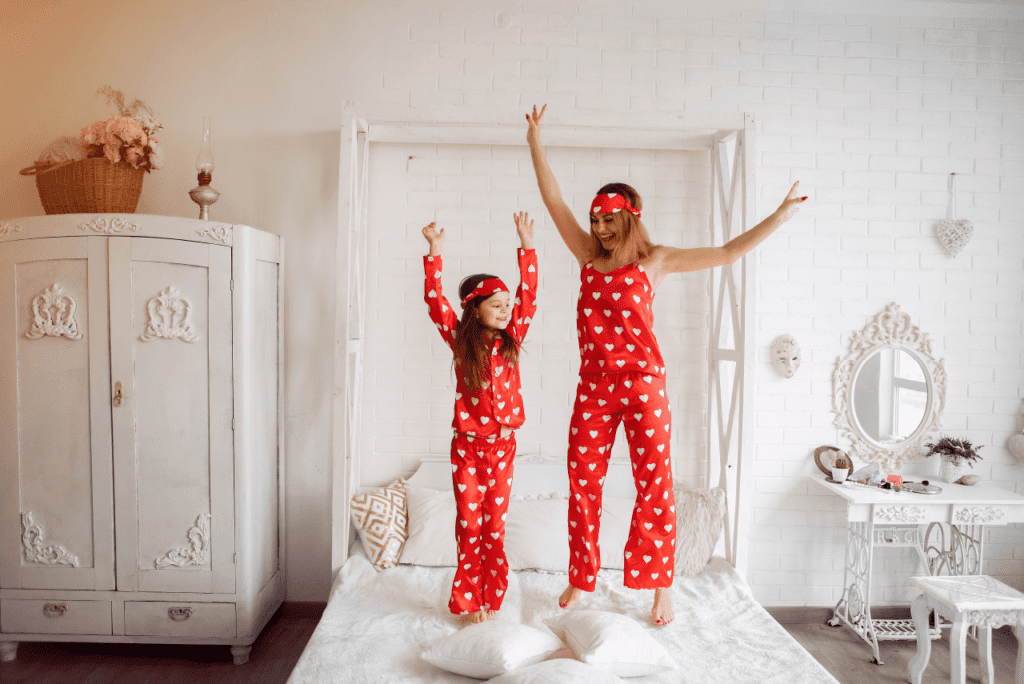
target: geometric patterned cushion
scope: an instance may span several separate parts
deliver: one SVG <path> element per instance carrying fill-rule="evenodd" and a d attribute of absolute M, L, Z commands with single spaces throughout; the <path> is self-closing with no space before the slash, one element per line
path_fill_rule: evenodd
<path fill-rule="evenodd" d="M 381 569 L 393 567 L 397 564 L 407 537 L 407 509 L 405 487 L 406 483 L 405 479 L 399 479 L 386 487 L 353 497 L 351 501 L 351 509 L 352 517 L 367 555 L 376 568 Z"/>

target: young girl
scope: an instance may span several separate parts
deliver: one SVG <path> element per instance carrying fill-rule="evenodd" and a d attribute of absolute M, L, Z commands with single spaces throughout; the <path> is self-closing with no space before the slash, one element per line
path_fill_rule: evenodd
<path fill-rule="evenodd" d="M 580 379 L 570 427 L 568 458 L 571 499 L 569 510 L 570 584 L 558 601 L 564 609 L 576 604 L 582 591 L 594 591 L 600 560 L 598 541 L 603 484 L 617 426 L 624 423 L 637 494 L 624 560 L 626 587 L 655 590 L 652 618 L 657 625 L 668 624 L 674 618 L 670 598 L 675 552 L 675 514 L 670 453 L 671 417 L 665 390 L 665 365 L 653 332 L 653 298 L 656 290 L 668 274 L 708 269 L 737 261 L 792 216 L 806 197 L 796 198 L 796 183 L 775 214 L 719 248 L 681 249 L 652 244 L 641 220 L 641 196 L 627 184 L 615 183 L 601 187 L 590 208 L 589 231 L 582 229 L 563 199 L 540 144 L 540 127 L 545 108 L 532 109 L 527 137 L 542 198 L 560 234 L 581 267 L 581 287 L 578 302 L 577 329 L 581 358 Z"/>
<path fill-rule="evenodd" d="M 524 423 L 519 370 L 520 347 L 536 310 L 537 260 L 533 245 L 533 221 L 523 211 L 513 217 L 521 243 L 518 256 L 521 281 L 513 303 L 508 289 L 497 276 L 478 273 L 463 280 L 458 291 L 463 311 L 460 321 L 441 290 L 443 233 L 433 222 L 421 231 L 430 244 L 428 255 L 424 257 L 425 297 L 430 317 L 453 352 L 456 381 L 456 396 L 451 455 L 454 491 L 457 507 L 456 534 L 459 562 L 454 578 L 449 609 L 475 623 L 493 618 L 500 608 L 507 585 L 507 566 L 503 543 L 516 446 L 514 431 Z"/>

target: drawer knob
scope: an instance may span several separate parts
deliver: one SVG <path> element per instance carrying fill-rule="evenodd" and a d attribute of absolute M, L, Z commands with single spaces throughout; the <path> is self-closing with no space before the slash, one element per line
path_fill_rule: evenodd
<path fill-rule="evenodd" d="M 178 621 L 183 621 L 189 619 L 194 610 L 190 607 L 172 607 L 168 609 L 168 614 L 171 620 Z"/>
<path fill-rule="evenodd" d="M 49 618 L 57 618 L 63 616 L 67 610 L 67 604 L 60 604 L 48 603 L 43 606 L 42 613 Z"/>

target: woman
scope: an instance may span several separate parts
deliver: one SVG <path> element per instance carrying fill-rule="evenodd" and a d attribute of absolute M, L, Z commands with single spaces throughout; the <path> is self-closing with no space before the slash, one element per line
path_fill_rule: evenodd
<path fill-rule="evenodd" d="M 630 588 L 655 590 L 652 614 L 654 624 L 665 625 L 674 619 L 670 596 L 675 553 L 675 514 L 670 453 L 671 419 L 665 388 L 665 365 L 652 329 L 654 293 L 668 274 L 703 270 L 735 262 L 792 217 L 806 197 L 796 197 L 797 182 L 774 214 L 721 247 L 683 249 L 652 244 L 641 220 L 642 201 L 638 193 L 626 184 L 614 183 L 603 186 L 591 204 L 589 233 L 580 226 L 562 197 L 540 143 L 540 127 L 547 106 L 529 116 L 527 138 L 542 199 L 561 236 L 581 267 L 581 288 L 578 301 L 577 330 L 581 355 L 580 379 L 570 427 L 568 459 L 571 498 L 569 508 L 570 584 L 558 601 L 563 609 L 576 604 L 582 591 L 593 591 L 600 562 L 598 543 L 602 488 L 617 426 L 624 423 L 637 492 L 629 538 L 624 553 L 624 584 Z"/>

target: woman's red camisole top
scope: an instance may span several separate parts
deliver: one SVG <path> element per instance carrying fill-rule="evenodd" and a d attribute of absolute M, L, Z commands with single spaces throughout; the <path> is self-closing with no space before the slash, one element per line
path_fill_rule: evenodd
<path fill-rule="evenodd" d="M 577 309 L 577 331 L 581 357 L 580 374 L 594 373 L 643 372 L 662 377 L 665 373 L 664 363 L 653 329 L 653 310 L 654 291 L 639 261 L 602 274 L 589 261 L 581 271 L 581 285 Z"/>

